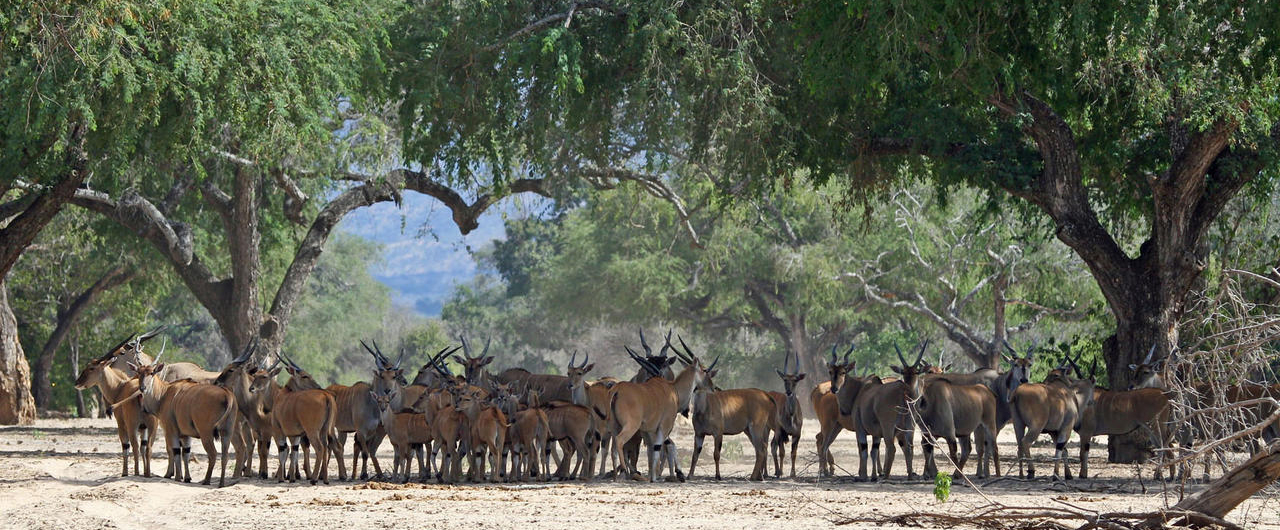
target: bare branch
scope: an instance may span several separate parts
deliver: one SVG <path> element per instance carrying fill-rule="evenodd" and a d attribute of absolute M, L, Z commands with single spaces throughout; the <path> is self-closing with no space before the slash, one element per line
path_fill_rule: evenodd
<path fill-rule="evenodd" d="M 567 12 L 549 15 L 531 23 L 492 44 L 481 49 L 483 52 L 490 53 L 498 51 L 510 42 L 537 31 L 551 27 L 562 21 L 564 27 L 568 27 L 575 12 L 580 9 L 593 9 L 605 11 L 614 15 L 624 15 L 625 12 L 603 2 L 589 1 L 573 3 Z"/>

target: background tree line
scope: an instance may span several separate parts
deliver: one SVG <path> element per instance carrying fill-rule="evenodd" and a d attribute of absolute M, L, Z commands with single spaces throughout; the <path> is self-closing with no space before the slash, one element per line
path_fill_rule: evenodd
<path fill-rule="evenodd" d="M 260 337 L 267 356 L 286 346 L 323 276 L 322 255 L 343 215 L 414 192 L 440 200 L 464 235 L 476 227 L 479 215 L 510 194 L 534 194 L 554 203 L 553 213 L 515 222 L 488 259 L 497 278 L 467 284 L 442 317 L 470 331 L 540 330 L 520 341 L 504 331 L 505 348 L 546 364 L 594 326 L 677 326 L 699 335 L 696 346 L 758 357 L 748 374 L 790 350 L 814 373 L 818 353 L 865 336 L 863 351 L 883 356 L 893 338 L 947 337 L 959 360 L 989 365 L 1005 338 L 1053 338 L 1102 356 L 1113 388 L 1129 383 L 1124 367 L 1156 347 L 1157 359 L 1192 341 L 1195 300 L 1222 266 L 1274 268 L 1273 193 L 1280 142 L 1280 44 L 1266 36 L 1280 15 L 1275 1 L 1185 3 L 1172 12 L 1148 1 L 1078 9 L 1073 3 L 1025 4 L 762 2 L 670 5 L 664 2 L 360 2 L 336 1 L 188 5 L 143 1 L 81 4 L 19 3 L 3 10 L 0 91 L 0 272 L 10 286 L 14 266 L 33 245 L 103 247 L 108 237 L 136 266 L 114 259 L 79 268 L 90 276 L 55 293 L 23 280 L 21 301 L 0 296 L 0 422 L 22 421 L 32 415 L 24 357 L 45 340 L 22 337 L 11 306 L 32 303 L 45 319 L 75 313 L 80 293 L 96 292 L 97 303 L 141 289 L 147 314 L 163 300 L 207 317 L 228 352 Z M 38 242 L 55 222 L 90 227 L 83 240 Z M 62 221 L 69 210 L 93 220 Z"/>

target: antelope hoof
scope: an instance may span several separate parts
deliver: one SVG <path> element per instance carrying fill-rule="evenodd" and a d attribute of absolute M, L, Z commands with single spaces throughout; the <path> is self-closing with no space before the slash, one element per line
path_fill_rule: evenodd
<path fill-rule="evenodd" d="M 210 480 L 205 479 L 207 480 L 203 480 L 199 483 L 202 485 L 210 485 Z"/>
<path fill-rule="evenodd" d="M 920 475 L 914 472 L 909 472 L 908 475 L 908 480 L 913 480 L 917 479 L 921 476 Z"/>
<path fill-rule="evenodd" d="M 183 482 L 188 483 L 192 482 L 190 477 L 187 477 L 183 479 Z"/>
<path fill-rule="evenodd" d="M 672 476 L 668 476 L 664 478 L 664 481 L 668 483 L 683 482 L 679 477 Z"/>

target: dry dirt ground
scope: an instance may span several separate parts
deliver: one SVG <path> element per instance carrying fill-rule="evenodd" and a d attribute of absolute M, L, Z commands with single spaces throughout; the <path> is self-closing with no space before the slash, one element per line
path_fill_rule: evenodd
<path fill-rule="evenodd" d="M 321 487 L 248 478 L 221 489 L 154 478 L 120 477 L 119 447 L 113 420 L 39 420 L 34 426 L 0 428 L 0 528 L 44 529 L 120 528 L 177 529 L 216 528 L 605 528 L 817 528 L 858 517 L 925 511 L 962 516 L 975 514 L 993 501 L 1008 505 L 1067 508 L 1099 511 L 1143 512 L 1158 509 L 1178 500 L 1161 494 L 1161 484 L 1135 479 L 1135 467 L 1106 465 L 1103 440 L 1096 441 L 1090 470 L 1102 478 L 1067 483 L 1007 478 L 980 482 L 983 496 L 970 487 L 954 485 L 949 503 L 935 501 L 932 482 L 905 480 L 900 452 L 888 483 L 855 483 L 849 477 L 818 481 L 813 446 L 814 421 L 807 422 L 798 466 L 799 478 L 748 482 L 752 451 L 744 436 L 725 439 L 724 481 L 709 480 L 711 439 L 699 462 L 697 478 L 685 484 L 613 482 L 446 486 L 339 483 Z M 1261 495 L 1240 506 L 1228 519 L 1246 528 L 1280 528 L 1280 505 L 1273 496 Z M 836 462 L 845 470 L 857 472 L 855 437 L 846 431 L 834 445 Z M 682 469 L 688 470 L 692 436 L 687 428 L 676 431 Z M 1014 453 L 1011 429 L 1004 430 L 1000 448 L 1007 469 Z M 1050 451 L 1046 440 L 1032 450 L 1046 473 Z M 195 442 L 199 462 L 191 467 L 198 480 L 207 463 Z M 162 473 L 167 460 L 156 454 L 152 468 Z M 850 528 L 897 527 L 891 524 L 857 523 Z M 381 461 L 390 462 L 389 444 L 382 445 Z M 917 455 L 913 467 L 921 472 L 924 460 Z M 1068 449 L 1076 455 L 1074 439 Z"/>

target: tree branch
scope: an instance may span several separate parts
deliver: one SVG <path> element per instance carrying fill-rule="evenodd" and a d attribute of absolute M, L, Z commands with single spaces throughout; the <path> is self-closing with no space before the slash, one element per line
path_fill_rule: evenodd
<path fill-rule="evenodd" d="M 112 199 L 106 193 L 84 189 L 76 191 L 71 203 L 101 215 L 132 231 L 140 237 L 150 242 L 170 263 L 193 294 L 207 307 L 218 307 L 225 303 L 229 295 L 227 284 L 215 277 L 194 252 L 194 241 L 189 227 L 183 223 L 170 221 L 152 204 L 133 190 L 126 190 L 118 201 Z"/>
<path fill-rule="evenodd" d="M 484 52 L 489 53 L 496 52 L 510 42 L 526 35 L 553 26 L 562 21 L 567 28 L 571 18 L 578 9 L 593 9 L 602 10 L 615 15 L 622 15 L 626 13 L 603 2 L 593 1 L 573 3 L 568 11 L 546 16 L 529 24 L 492 44 L 480 49 Z"/>
<path fill-rule="evenodd" d="M 67 169 L 52 186 L 30 189 L 27 193 L 34 193 L 35 197 L 28 206 L 9 221 L 0 231 L 0 278 L 4 278 L 26 248 L 72 196 L 88 176 L 88 157 L 83 149 L 87 127 L 77 123 L 71 125 L 68 132 L 67 151 L 64 162 Z"/>

